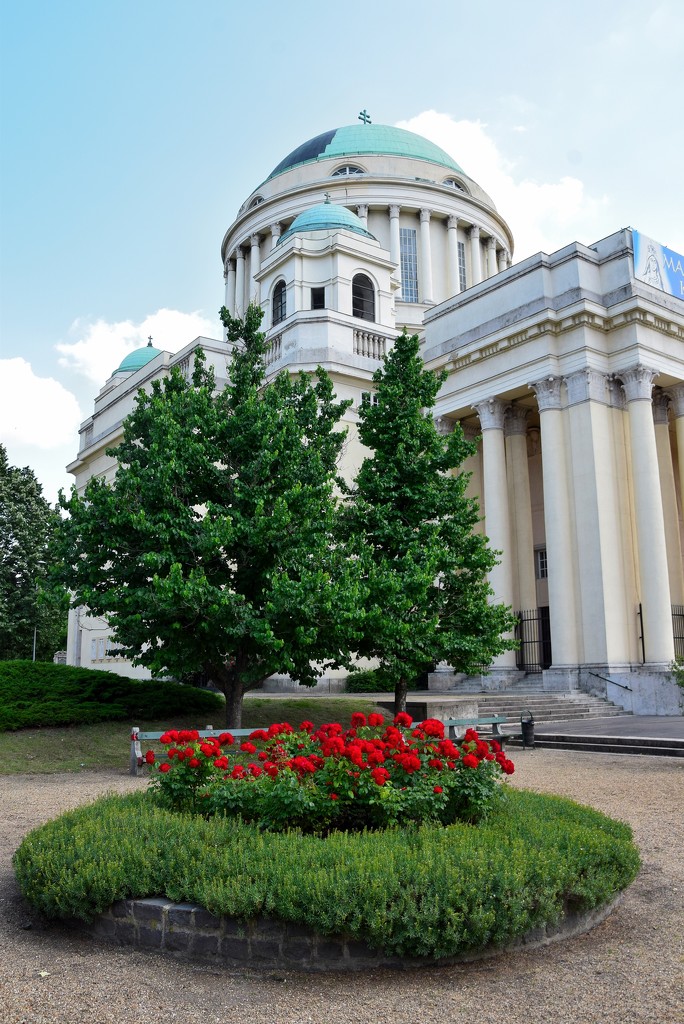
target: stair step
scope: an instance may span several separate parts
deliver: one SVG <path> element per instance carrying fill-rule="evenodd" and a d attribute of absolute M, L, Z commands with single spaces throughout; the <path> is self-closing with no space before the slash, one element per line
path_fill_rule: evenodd
<path fill-rule="evenodd" d="M 684 742 L 675 740 L 656 740 L 645 738 L 607 737 L 560 735 L 542 734 L 535 736 L 535 747 L 545 749 L 560 749 L 584 752 L 596 752 L 626 754 L 641 754 L 684 758 Z M 521 737 L 512 737 L 508 746 L 522 746 Z"/>

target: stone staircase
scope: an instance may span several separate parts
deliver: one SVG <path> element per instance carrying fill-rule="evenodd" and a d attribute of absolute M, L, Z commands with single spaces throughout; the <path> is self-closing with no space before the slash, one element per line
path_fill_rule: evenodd
<path fill-rule="evenodd" d="M 620 707 L 602 698 L 592 696 L 576 691 L 557 693 L 534 690 L 524 693 L 490 693 L 477 695 L 479 717 L 504 715 L 509 719 L 506 731 L 513 733 L 520 733 L 520 715 L 530 712 L 534 719 L 535 725 L 544 725 L 582 720 L 623 716 L 629 714 Z"/>

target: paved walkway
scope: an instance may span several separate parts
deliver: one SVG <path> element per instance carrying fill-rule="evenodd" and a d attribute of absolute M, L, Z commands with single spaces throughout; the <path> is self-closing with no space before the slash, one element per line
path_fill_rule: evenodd
<path fill-rule="evenodd" d="M 648 716 L 627 715 L 606 718 L 535 724 L 535 733 L 557 735 L 564 734 L 577 736 L 622 737 L 640 739 L 675 739 L 684 740 L 684 716 Z"/>

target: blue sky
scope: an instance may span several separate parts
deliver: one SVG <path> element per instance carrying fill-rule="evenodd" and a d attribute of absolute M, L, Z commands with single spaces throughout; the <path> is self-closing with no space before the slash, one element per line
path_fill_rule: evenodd
<path fill-rule="evenodd" d="M 156 345 L 176 350 L 202 332 L 215 334 L 224 293 L 219 243 L 243 200 L 291 149 L 324 130 L 353 122 L 364 106 L 376 122 L 402 125 L 438 141 L 492 196 L 517 237 L 515 260 L 577 240 L 588 244 L 628 224 L 684 253 L 681 102 L 684 6 L 679 0 L 656 2 L 473 2 L 348 0 L 339 6 L 298 0 L 285 4 L 207 0 L 98 0 L 10 0 L 0 7 L 0 434 L 11 463 L 34 467 L 50 501 L 70 480 L 63 467 L 77 453 L 77 424 L 91 412 L 94 395 L 124 354 L 152 334 Z"/>

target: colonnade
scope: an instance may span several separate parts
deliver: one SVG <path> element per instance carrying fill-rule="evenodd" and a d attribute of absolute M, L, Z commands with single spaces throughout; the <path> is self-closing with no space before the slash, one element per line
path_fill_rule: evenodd
<path fill-rule="evenodd" d="M 413 208 L 392 204 L 385 207 L 389 223 L 389 248 L 391 260 L 396 266 L 393 276 L 398 289 L 397 296 L 401 300 L 401 265 L 400 217 L 410 215 L 415 219 L 418 236 L 418 287 L 420 304 L 430 304 L 460 293 L 461 283 L 458 237 L 459 227 L 465 234 L 464 255 L 466 263 L 466 277 L 468 285 L 476 284 L 495 275 L 510 266 L 510 252 L 493 234 L 484 234 L 481 227 L 455 215 L 445 217 L 426 207 Z M 264 241 L 270 242 L 269 251 L 276 247 L 284 226 L 277 221 L 268 226 L 267 231 L 253 232 L 233 248 L 225 260 L 224 270 L 226 307 L 232 312 L 241 314 L 250 300 L 260 301 L 259 284 L 255 278 L 260 269 Z M 433 233 L 437 223 L 446 233 L 448 295 L 436 295 L 433 283 Z M 363 203 L 351 207 L 367 229 L 368 226 L 369 204 Z"/>
<path fill-rule="evenodd" d="M 670 406 L 675 416 L 680 493 L 684 494 L 684 384 L 652 393 L 656 371 L 639 363 L 612 377 L 587 367 L 565 377 L 550 375 L 528 384 L 535 396 L 539 415 L 546 552 L 553 670 L 575 670 L 582 665 L 645 663 L 668 665 L 674 657 L 671 604 L 684 604 L 684 586 L 677 492 L 668 416 Z M 507 401 L 505 396 L 493 396 L 474 404 L 481 427 L 481 479 L 486 531 L 492 547 L 503 553 L 489 578 L 496 600 L 519 609 L 536 607 L 533 530 L 526 434 L 530 408 Z M 514 668 L 515 652 L 508 652 L 495 662 L 494 669 Z M 637 610 L 641 604 L 642 651 Z"/>

